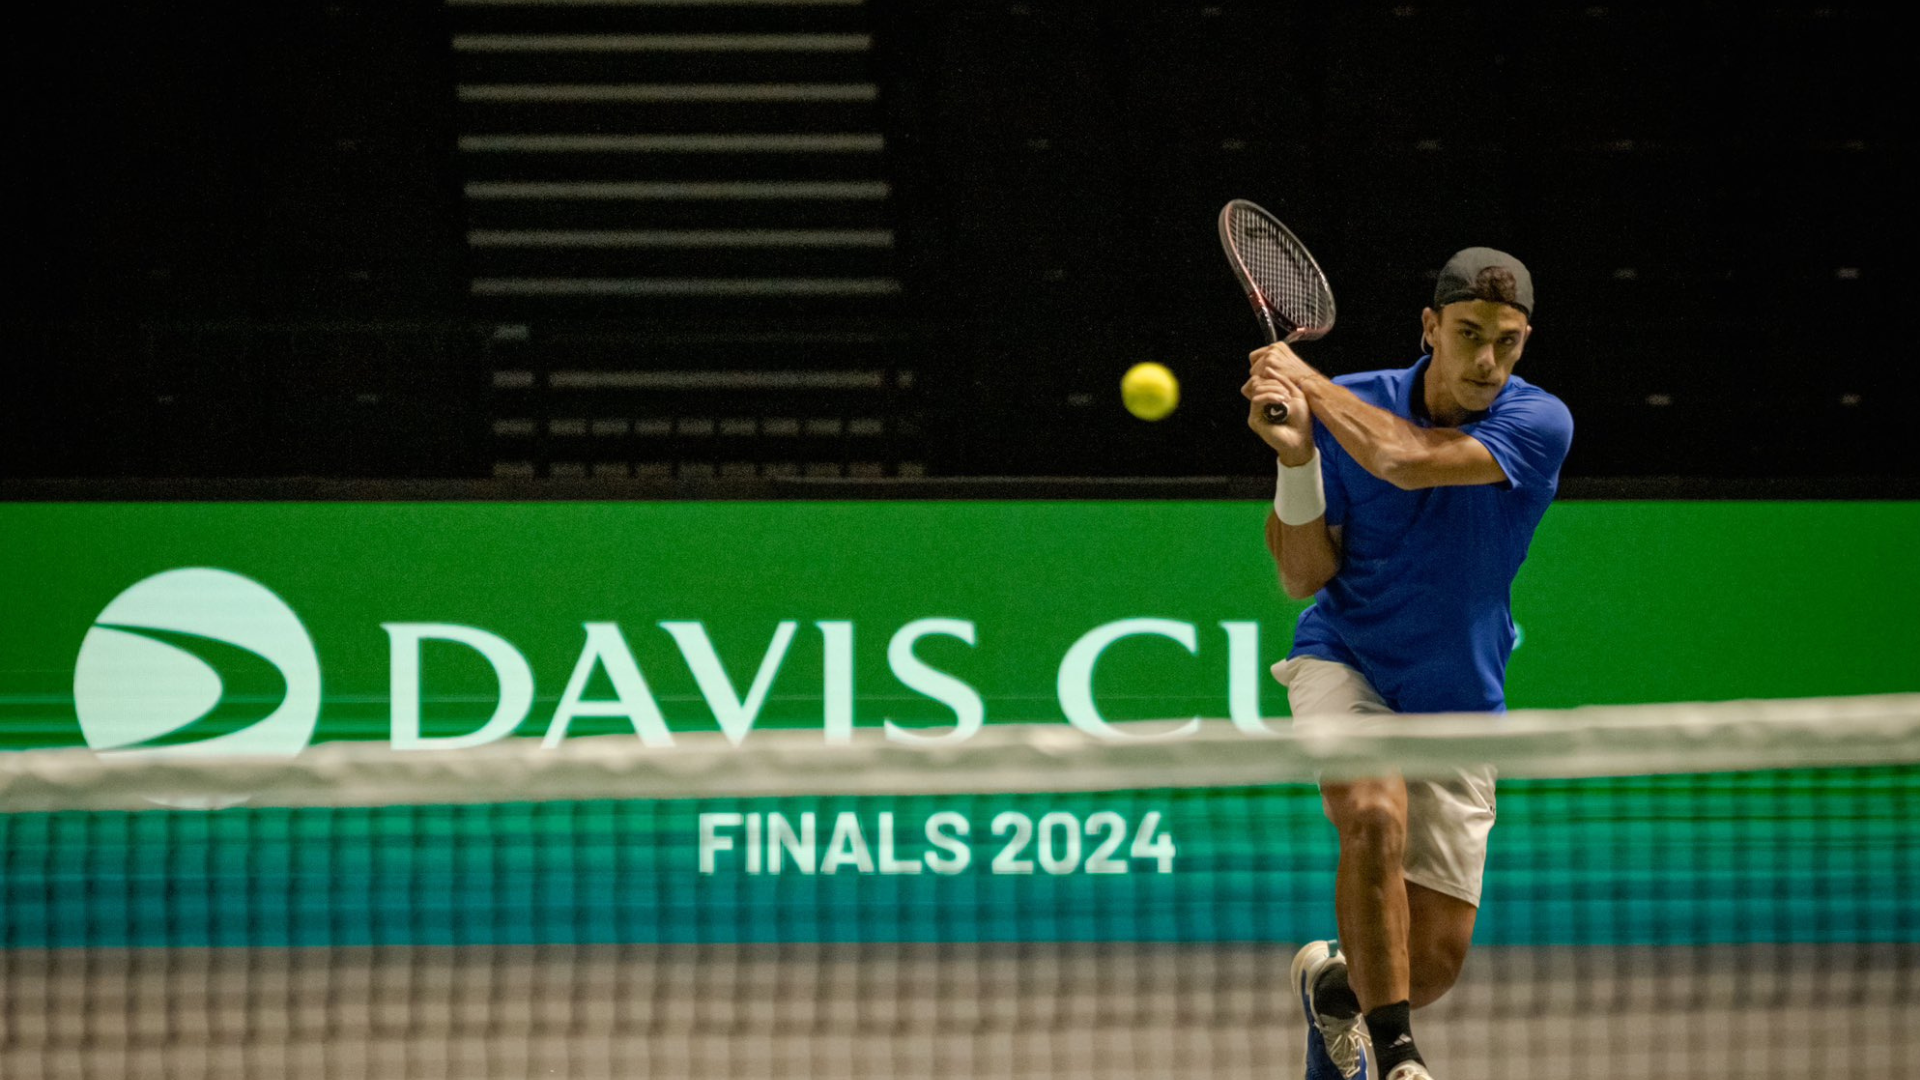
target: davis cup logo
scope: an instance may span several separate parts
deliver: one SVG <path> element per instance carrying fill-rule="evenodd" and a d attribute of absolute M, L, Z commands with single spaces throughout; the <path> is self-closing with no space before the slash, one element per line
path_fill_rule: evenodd
<path fill-rule="evenodd" d="M 82 734 L 96 752 L 112 754 L 294 756 L 310 743 L 317 723 L 320 700 L 319 665 L 312 641 L 294 612 L 270 590 L 241 575 L 217 569 L 190 568 L 167 571 L 136 583 L 110 602 L 84 637 L 75 667 L 74 700 Z"/>
<path fill-rule="evenodd" d="M 99 755 L 144 757 L 294 757 L 311 744 L 317 724 L 322 688 L 314 643 L 295 613 L 267 587 L 239 574 L 212 568 L 185 568 L 158 573 L 127 588 L 101 611 L 81 643 L 74 673 L 74 704 L 84 741 Z M 614 621 L 574 622 L 586 632 L 565 687 L 544 717 L 534 717 L 535 677 L 526 655 L 504 637 L 479 627 L 441 622 L 378 622 L 388 637 L 390 747 L 397 752 L 479 747 L 544 722 L 543 748 L 557 747 L 580 718 L 613 718 L 648 747 L 672 748 L 677 734 L 644 674 L 630 634 Z M 1202 627 L 1180 620 L 1144 617 L 1112 620 L 1082 632 L 1059 660 L 1055 680 L 1059 705 L 1067 724 L 1099 739 L 1179 739 L 1202 728 L 1197 714 L 1144 732 L 1108 723 L 1095 696 L 1095 671 L 1108 649 L 1147 637 L 1173 643 L 1225 676 L 1229 722 L 1252 737 L 1273 734 L 1260 714 L 1261 655 L 1257 620 L 1221 620 L 1220 648 L 1202 649 Z M 669 638 L 678 657 L 653 663 L 683 662 L 702 700 L 690 722 L 700 725 L 710 709 L 713 724 L 736 747 L 752 734 L 804 620 L 781 618 L 755 664 L 742 656 L 751 684 L 736 682 L 703 621 L 669 619 L 633 633 L 654 635 L 653 648 L 663 651 Z M 883 635 L 886 670 L 902 687 L 952 711 L 950 725 L 903 725 L 881 715 L 871 734 L 893 742 L 928 745 L 961 743 L 982 731 L 987 703 L 980 690 L 915 654 L 918 641 L 945 636 L 975 647 L 981 636 L 971 619 L 916 617 Z M 491 670 L 492 713 L 483 723 L 457 733 L 423 731 L 423 645 L 464 647 Z M 822 738 L 831 745 L 855 738 L 855 624 L 849 620 L 815 621 L 819 637 L 818 701 Z M 593 691 L 597 677 L 612 690 Z"/>

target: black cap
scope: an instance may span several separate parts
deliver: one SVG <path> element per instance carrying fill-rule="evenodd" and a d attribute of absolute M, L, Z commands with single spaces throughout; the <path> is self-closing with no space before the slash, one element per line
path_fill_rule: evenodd
<path fill-rule="evenodd" d="M 1473 247 L 1459 251 L 1445 265 L 1438 276 L 1433 305 L 1436 310 L 1452 303 L 1466 300 L 1489 299 L 1510 304 L 1531 317 L 1534 309 L 1534 294 L 1530 273 L 1518 259 L 1504 252 L 1485 247 Z"/>

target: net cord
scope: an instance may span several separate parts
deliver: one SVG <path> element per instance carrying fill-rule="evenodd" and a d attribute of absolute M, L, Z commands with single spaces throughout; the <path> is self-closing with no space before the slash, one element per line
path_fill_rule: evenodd
<path fill-rule="evenodd" d="M 989 725 L 969 739 L 948 745 L 890 741 L 880 729 L 861 727 L 847 743 L 828 743 L 820 729 L 762 730 L 737 747 L 718 732 L 675 734 L 673 747 L 647 747 L 632 735 L 588 736 L 542 750 L 534 738 L 513 738 L 462 750 L 397 751 L 379 742 L 325 742 L 291 758 L 195 757 L 176 749 L 100 754 L 79 747 L 0 753 L 0 812 L 155 809 L 157 792 L 175 807 L 192 798 L 225 803 L 244 793 L 249 807 L 351 806 L 812 795 L 880 795 L 1143 790 L 1178 786 L 1235 787 L 1312 781 L 1326 775 L 1443 775 L 1459 767 L 1492 764 L 1506 777 L 1626 776 L 1766 769 L 1905 764 L 1920 761 L 1920 693 L 1849 697 L 1664 704 L 1382 718 L 1366 729 L 1296 736 L 1284 718 L 1255 725 L 1224 720 L 1114 722 L 1101 738 L 1061 723 Z"/>

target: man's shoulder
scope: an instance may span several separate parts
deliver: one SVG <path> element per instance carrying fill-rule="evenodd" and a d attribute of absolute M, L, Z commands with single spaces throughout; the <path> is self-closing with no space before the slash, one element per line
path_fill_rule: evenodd
<path fill-rule="evenodd" d="M 1413 368 L 1388 368 L 1348 373 L 1334 376 L 1331 381 L 1365 399 L 1373 399 L 1393 396 L 1395 390 L 1403 386 L 1411 379 Z"/>
<path fill-rule="evenodd" d="M 1333 376 L 1332 381 L 1339 385 L 1351 387 L 1357 385 L 1385 382 L 1405 381 L 1410 378 L 1414 369 L 1413 366 L 1383 368 L 1346 373 Z"/>
<path fill-rule="evenodd" d="M 1497 397 L 1491 412 L 1493 416 L 1505 412 L 1522 415 L 1542 423 L 1572 425 L 1571 412 L 1563 401 L 1551 392 L 1515 374 L 1509 377 L 1507 389 Z"/>

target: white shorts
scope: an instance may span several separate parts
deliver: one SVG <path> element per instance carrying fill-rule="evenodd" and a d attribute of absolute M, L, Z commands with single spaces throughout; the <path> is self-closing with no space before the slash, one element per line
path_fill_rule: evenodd
<path fill-rule="evenodd" d="M 1461 771 L 1453 778 L 1407 780 L 1408 816 L 1403 872 L 1406 880 L 1479 906 L 1488 837 L 1496 817 L 1493 767 Z M 1305 656 L 1281 661 L 1271 669 L 1275 678 L 1287 687 L 1296 729 L 1336 724 L 1351 731 L 1353 725 L 1367 725 L 1368 718 L 1394 715 L 1364 676 L 1349 665 Z"/>

